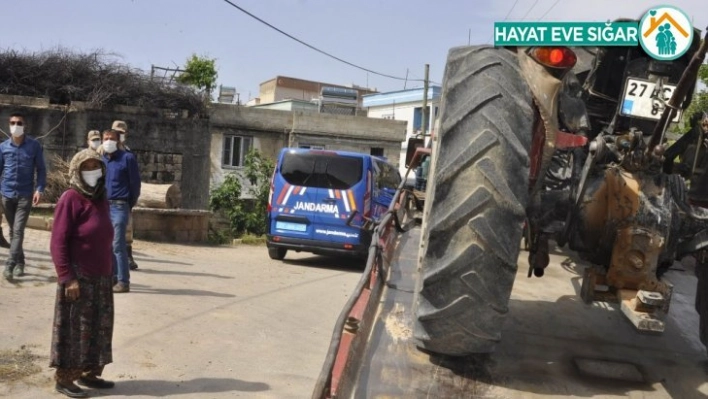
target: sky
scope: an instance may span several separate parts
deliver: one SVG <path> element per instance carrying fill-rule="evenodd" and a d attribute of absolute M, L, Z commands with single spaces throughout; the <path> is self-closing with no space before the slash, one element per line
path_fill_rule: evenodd
<path fill-rule="evenodd" d="M 219 76 L 218 83 L 236 88 L 243 103 L 258 95 L 259 84 L 280 75 L 344 85 L 356 84 L 386 91 L 422 86 L 425 64 L 430 64 L 430 81 L 441 83 L 448 49 L 462 45 L 491 43 L 494 21 L 509 21 L 605 21 L 622 17 L 638 18 L 653 5 L 666 4 L 677 6 L 694 19 L 694 26 L 704 30 L 708 24 L 706 0 L 665 0 L 657 2 L 637 0 L 437 0 L 231 0 L 236 4 L 291 35 L 338 57 L 371 70 L 403 78 L 408 77 L 410 81 L 389 79 L 365 72 L 322 55 L 269 28 L 221 0 L 3 0 L 12 5 L 3 19 L 0 48 L 35 52 L 60 46 L 81 52 L 99 49 L 118 55 L 117 61 L 149 72 L 152 65 L 164 67 L 181 67 L 192 54 L 215 58 Z"/>

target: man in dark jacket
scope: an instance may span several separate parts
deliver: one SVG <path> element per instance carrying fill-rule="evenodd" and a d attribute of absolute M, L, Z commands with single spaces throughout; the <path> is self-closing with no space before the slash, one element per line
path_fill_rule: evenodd
<path fill-rule="evenodd" d="M 129 292 L 130 280 L 130 273 L 126 242 L 126 230 L 130 213 L 140 196 L 141 184 L 138 162 L 133 154 L 118 148 L 119 136 L 120 132 L 116 130 L 108 130 L 103 133 L 103 161 L 106 165 L 106 171 L 105 184 L 107 197 L 109 201 L 111 218 L 114 230 L 113 254 L 115 271 L 117 282 L 112 289 L 116 293 Z"/>
<path fill-rule="evenodd" d="M 129 260 L 130 270 L 138 270 L 138 265 L 134 260 L 132 252 L 133 234 L 133 225 L 132 210 L 131 212 L 126 230 L 126 246 Z M 112 125 L 112 130 L 116 130 L 120 133 L 118 147 L 121 149 L 132 153 L 131 149 L 125 144 L 128 132 L 128 128 L 126 122 L 119 120 L 115 120 Z"/>

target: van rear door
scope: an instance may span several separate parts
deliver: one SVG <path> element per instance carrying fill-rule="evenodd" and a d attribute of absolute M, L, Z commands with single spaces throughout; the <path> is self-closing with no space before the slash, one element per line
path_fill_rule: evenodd
<path fill-rule="evenodd" d="M 359 228 L 346 226 L 347 219 L 354 210 L 361 211 L 363 194 L 366 190 L 364 179 L 364 156 L 346 155 L 331 151 L 287 149 L 283 152 L 279 169 L 276 179 L 282 187 L 279 192 L 274 193 L 273 209 L 277 211 L 277 216 L 272 218 L 272 233 L 300 238 L 307 238 L 332 243 L 342 244 L 342 249 L 346 249 L 345 244 L 359 245 Z"/>
<path fill-rule="evenodd" d="M 317 224 L 313 234 L 314 239 L 343 244 L 342 249 L 354 249 L 344 244 L 360 245 L 360 229 L 346 225 L 347 218 L 355 211 L 363 212 L 363 199 L 366 192 L 365 166 L 366 160 L 365 156 L 348 155 L 331 152 L 317 154 L 318 161 L 320 182 L 319 201 L 321 205 L 321 212 L 317 212 Z"/>
<path fill-rule="evenodd" d="M 310 185 L 316 165 L 314 160 L 304 157 L 292 150 L 285 150 L 281 156 L 279 168 L 274 177 L 274 191 L 272 203 L 271 234 L 304 239 L 312 239 L 316 222 L 316 211 L 304 204 L 317 203 L 319 194 L 317 188 Z"/>

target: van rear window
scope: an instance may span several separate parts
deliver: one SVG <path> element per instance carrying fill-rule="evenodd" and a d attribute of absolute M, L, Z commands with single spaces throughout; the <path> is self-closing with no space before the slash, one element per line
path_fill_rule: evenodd
<path fill-rule="evenodd" d="M 357 183 L 362 179 L 363 159 L 332 154 L 306 153 L 288 153 L 284 154 L 283 161 L 279 171 L 287 182 L 293 185 L 309 187 L 333 189 L 348 189 Z"/>

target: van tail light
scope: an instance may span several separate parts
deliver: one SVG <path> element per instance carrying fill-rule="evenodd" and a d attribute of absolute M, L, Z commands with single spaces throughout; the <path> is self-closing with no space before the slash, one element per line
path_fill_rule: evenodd
<path fill-rule="evenodd" d="M 364 198 L 364 217 L 370 218 L 372 213 L 371 194 L 371 171 L 367 171 L 366 180 L 366 190 Z"/>
<path fill-rule="evenodd" d="M 577 63 L 577 57 L 573 51 L 566 47 L 536 47 L 531 49 L 530 54 L 536 61 L 547 67 L 555 68 L 570 69 Z"/>
<path fill-rule="evenodd" d="M 274 193 L 274 183 L 275 173 L 274 173 L 270 180 L 270 185 L 268 198 L 267 209 L 267 213 L 271 212 L 272 208 L 272 201 Z"/>
<path fill-rule="evenodd" d="M 353 245 L 351 244 L 344 244 L 344 249 L 353 249 Z"/>

